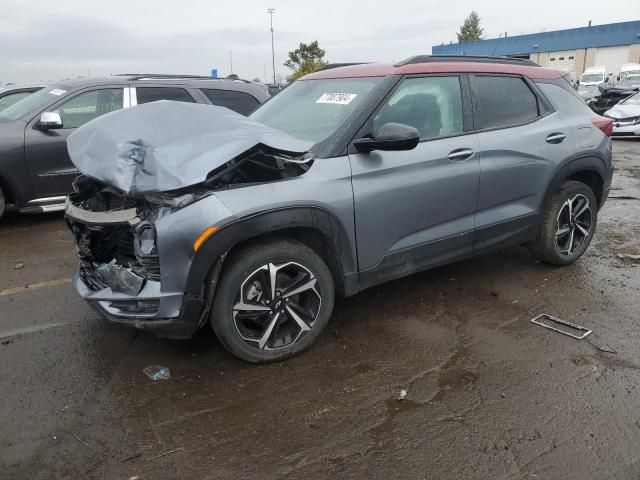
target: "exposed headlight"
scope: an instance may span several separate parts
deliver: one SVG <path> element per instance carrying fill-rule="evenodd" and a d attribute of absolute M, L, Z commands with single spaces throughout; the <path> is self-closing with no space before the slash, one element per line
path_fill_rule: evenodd
<path fill-rule="evenodd" d="M 159 193 L 147 194 L 144 196 L 145 200 L 156 205 L 177 208 L 182 208 L 210 194 L 210 192 L 206 192 L 183 193 L 178 194 L 166 193 Z"/>

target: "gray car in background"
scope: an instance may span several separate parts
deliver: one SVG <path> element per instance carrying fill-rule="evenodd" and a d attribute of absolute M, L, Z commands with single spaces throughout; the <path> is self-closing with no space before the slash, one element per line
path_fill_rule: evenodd
<path fill-rule="evenodd" d="M 3 87 L 0 87 L 0 111 L 4 110 L 24 98 L 41 89 L 45 85 L 39 84 L 25 84 L 21 85 L 11 85 Z"/>
<path fill-rule="evenodd" d="M 72 161 L 82 173 L 66 206 L 66 219 L 76 239 L 79 261 L 74 289 L 110 321 L 172 338 L 185 338 L 209 323 L 224 346 L 238 357 L 253 362 L 282 359 L 306 349 L 319 336 L 331 316 L 335 295 L 350 296 L 376 284 L 511 245 L 528 244 L 537 258 L 552 265 L 569 265 L 582 256 L 595 234 L 598 212 L 608 196 L 612 175 L 611 120 L 594 115 L 559 72 L 514 59 L 420 56 L 395 64 L 366 64 L 326 69 L 301 78 L 253 113 L 248 119 L 222 108 L 161 102 L 109 114 L 77 130 L 67 141 Z"/>
<path fill-rule="evenodd" d="M 7 204 L 12 204 L 24 213 L 29 213 L 63 210 L 65 197 L 72 189 L 72 181 L 80 173 L 68 158 L 66 138 L 82 125 L 107 113 L 163 99 L 185 102 L 224 106 L 244 115 L 248 115 L 270 97 L 266 86 L 243 80 L 230 80 L 196 76 L 145 74 L 127 74 L 101 78 L 87 78 L 64 80 L 41 89 L 18 101 L 0 112 L 0 218 Z"/>

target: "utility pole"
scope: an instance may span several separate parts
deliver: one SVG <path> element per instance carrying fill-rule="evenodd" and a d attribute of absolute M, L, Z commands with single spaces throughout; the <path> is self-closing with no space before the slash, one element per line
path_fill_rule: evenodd
<path fill-rule="evenodd" d="M 267 12 L 270 16 L 270 29 L 271 35 L 272 57 L 273 79 L 273 84 L 277 83 L 276 82 L 275 67 L 275 59 L 274 40 L 273 17 L 274 12 L 275 14 L 275 9 L 273 8 L 269 8 L 268 7 Z"/>
<path fill-rule="evenodd" d="M 232 51 L 229 51 L 230 63 L 230 71 L 232 75 L 233 73 L 233 60 Z"/>

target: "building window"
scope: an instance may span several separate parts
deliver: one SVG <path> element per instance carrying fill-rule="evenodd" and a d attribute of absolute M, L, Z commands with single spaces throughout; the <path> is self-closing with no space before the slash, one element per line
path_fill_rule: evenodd
<path fill-rule="evenodd" d="M 565 57 L 559 57 L 559 61 L 561 61 L 565 60 Z"/>
<path fill-rule="evenodd" d="M 555 57 L 551 57 L 550 60 L 551 61 L 555 61 L 556 60 Z"/>
<path fill-rule="evenodd" d="M 574 56 L 570 56 L 569 55 L 568 60 L 574 60 Z"/>

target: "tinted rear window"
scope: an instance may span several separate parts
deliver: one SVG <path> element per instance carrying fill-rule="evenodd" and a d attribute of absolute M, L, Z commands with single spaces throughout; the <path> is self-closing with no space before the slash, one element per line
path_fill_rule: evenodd
<path fill-rule="evenodd" d="M 137 104 L 139 105 L 160 100 L 168 100 L 192 103 L 196 102 L 185 89 L 177 87 L 136 87 Z"/>
<path fill-rule="evenodd" d="M 225 107 L 243 115 L 248 115 L 254 111 L 260 104 L 257 99 L 247 93 L 235 91 L 215 89 L 201 89 L 202 91 L 214 105 Z"/>
<path fill-rule="evenodd" d="M 474 80 L 477 109 L 477 129 L 497 128 L 518 125 L 534 119 L 538 117 L 538 106 L 536 97 L 522 78 L 501 76 L 476 76 Z"/>

